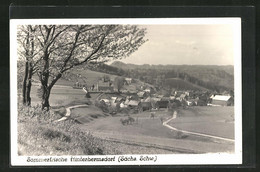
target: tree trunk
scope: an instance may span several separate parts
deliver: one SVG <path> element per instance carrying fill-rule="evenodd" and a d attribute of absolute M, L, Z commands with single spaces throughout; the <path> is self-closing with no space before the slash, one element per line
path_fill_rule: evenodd
<path fill-rule="evenodd" d="M 58 80 L 59 79 L 60 79 L 62 75 L 61 73 L 57 75 L 48 86 L 48 79 L 47 81 L 45 77 L 45 80 L 42 81 L 42 109 L 50 110 L 48 109 L 50 108 L 49 99 L 50 95 L 52 87 L 53 87 Z M 49 76 L 49 73 L 46 75 Z"/>
<path fill-rule="evenodd" d="M 30 96 L 32 83 L 32 79 L 33 71 L 32 66 L 33 65 L 29 64 L 28 72 L 28 76 L 26 84 L 26 96 L 25 94 L 26 98 L 26 105 L 29 106 L 31 105 L 31 98 Z"/>
<path fill-rule="evenodd" d="M 49 109 L 49 97 L 51 88 L 48 87 L 49 75 L 49 54 L 47 53 L 47 49 L 43 52 L 45 52 L 43 57 L 43 61 L 44 63 L 42 72 L 40 76 L 40 79 L 42 87 L 42 109 L 50 110 Z"/>
<path fill-rule="evenodd" d="M 26 95 L 27 89 L 28 74 L 28 65 L 29 67 L 28 60 L 25 65 L 25 70 L 23 82 L 22 94 L 23 100 L 23 104 L 26 105 L 27 103 Z"/>
<path fill-rule="evenodd" d="M 44 109 L 48 111 L 50 106 L 49 102 L 49 98 L 51 89 L 50 89 L 47 87 L 42 87 L 42 92 L 43 90 L 42 95 L 42 111 Z"/>

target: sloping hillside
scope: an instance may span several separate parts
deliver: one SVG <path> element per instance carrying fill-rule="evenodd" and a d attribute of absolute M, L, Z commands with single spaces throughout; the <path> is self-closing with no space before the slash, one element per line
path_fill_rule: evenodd
<path fill-rule="evenodd" d="M 191 83 L 187 81 L 185 81 L 179 78 L 170 78 L 166 80 L 165 83 L 166 86 L 171 86 L 169 87 L 174 88 L 180 90 L 209 90 L 205 88 Z"/>
<path fill-rule="evenodd" d="M 77 68 L 79 69 L 73 69 L 69 71 L 65 74 L 62 77 L 57 83 L 58 84 L 63 85 L 67 85 L 72 86 L 77 82 L 81 83 L 82 84 L 86 84 L 90 86 L 97 83 L 98 81 L 106 75 L 107 76 L 112 80 L 114 80 L 115 77 L 117 77 L 117 75 L 113 75 L 108 73 L 105 73 L 94 71 L 87 69 L 81 68 Z"/>
<path fill-rule="evenodd" d="M 119 68 L 124 70 L 126 76 L 131 77 L 139 77 L 140 80 L 154 84 L 156 83 L 156 78 L 160 80 L 163 78 L 167 79 L 174 78 L 178 78 L 189 82 L 195 85 L 206 88 L 210 90 L 216 90 L 220 91 L 227 90 L 234 90 L 234 66 L 230 65 L 225 66 L 211 65 L 150 65 L 146 64 L 142 65 L 128 64 L 116 61 L 111 64 L 111 66 Z"/>

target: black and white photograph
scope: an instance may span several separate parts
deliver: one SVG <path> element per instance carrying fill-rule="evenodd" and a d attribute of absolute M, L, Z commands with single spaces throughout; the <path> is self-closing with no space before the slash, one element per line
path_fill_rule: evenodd
<path fill-rule="evenodd" d="M 136 18 L 132 19 L 16 19 L 10 20 L 11 126 L 11 165 L 53 165 L 172 165 L 195 164 L 242 164 L 242 124 L 241 71 L 241 18 Z"/>

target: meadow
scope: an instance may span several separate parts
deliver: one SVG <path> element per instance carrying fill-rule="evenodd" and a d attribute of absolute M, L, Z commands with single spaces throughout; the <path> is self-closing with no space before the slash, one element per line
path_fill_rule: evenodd
<path fill-rule="evenodd" d="M 81 131 L 89 131 L 95 136 L 108 140 L 114 140 L 130 144 L 144 145 L 152 145 L 155 147 L 185 153 L 191 152 L 194 153 L 219 152 L 232 152 L 234 147 L 232 143 L 228 143 L 210 138 L 187 134 L 177 131 L 171 130 L 166 127 L 162 125 L 162 122 L 172 117 L 172 111 L 162 110 L 155 112 L 155 117 L 151 119 L 150 112 L 144 112 L 136 114 L 129 114 L 134 119 L 134 123 L 127 125 L 123 125 L 120 120 L 128 118 L 128 115 L 120 113 L 113 115 L 106 115 L 101 112 L 93 117 L 93 107 L 85 107 L 72 110 L 72 118 L 79 120 L 82 125 L 80 125 Z M 201 126 L 202 128 L 210 130 L 211 126 L 202 124 Z M 218 126 L 213 126 L 216 130 Z M 190 119 L 190 124 L 193 123 Z"/>
<path fill-rule="evenodd" d="M 74 89 L 68 86 L 62 86 L 58 85 L 53 87 L 50 98 L 51 112 L 45 112 L 41 111 L 39 106 L 40 100 L 37 94 L 38 85 L 32 86 L 32 106 L 30 109 L 19 105 L 18 130 L 18 146 L 20 155 L 66 155 L 107 154 L 128 154 L 171 153 L 198 153 L 221 152 L 232 152 L 234 149 L 234 144 L 215 140 L 210 138 L 187 134 L 177 131 L 172 130 L 162 125 L 163 122 L 172 117 L 173 111 L 164 109 L 155 112 L 155 117 L 151 118 L 151 112 L 147 111 L 135 114 L 118 113 L 112 114 L 103 111 L 94 105 L 94 101 L 99 94 L 91 94 L 91 99 L 86 98 L 84 92 L 80 89 Z M 179 108 L 177 118 L 169 122 L 169 124 L 179 129 L 208 134 L 233 139 L 234 137 L 234 107 L 190 107 L 186 109 Z M 76 108 L 71 111 L 71 119 L 57 123 L 53 122 L 66 114 L 66 107 L 87 103 L 88 107 Z M 129 125 L 123 125 L 121 121 L 130 117 L 135 120 Z"/>
<path fill-rule="evenodd" d="M 184 110 L 180 110 L 176 119 L 172 121 L 168 124 L 180 129 L 187 131 L 196 132 L 204 134 L 212 135 L 231 139 L 234 139 L 234 108 L 233 106 L 225 107 L 210 107 L 208 106 L 202 107 L 196 106 L 198 107 L 189 107 L 188 109 Z"/>

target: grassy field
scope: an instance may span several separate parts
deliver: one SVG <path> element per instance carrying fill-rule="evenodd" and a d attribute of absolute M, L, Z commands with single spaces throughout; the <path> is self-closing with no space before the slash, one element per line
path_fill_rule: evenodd
<path fill-rule="evenodd" d="M 19 110 L 18 119 L 18 155 L 23 156 L 30 156 L 67 155 L 103 155 L 126 154 L 136 154 L 141 153 L 143 154 L 148 152 L 153 154 L 162 153 L 177 153 L 174 151 L 168 150 L 146 146 L 132 144 L 116 141 L 105 140 L 101 138 L 96 137 L 88 131 L 84 131 L 80 130 L 82 124 L 75 123 L 75 120 L 70 119 L 65 121 L 57 122 L 53 122 L 61 117 L 60 112 L 62 113 L 62 109 L 57 110 L 53 111 L 47 112 L 42 111 L 39 106 L 30 107 L 19 106 L 18 112 Z M 95 109 L 91 109 L 96 113 Z M 102 118 L 99 115 L 98 118 Z"/>
<path fill-rule="evenodd" d="M 52 107 L 50 112 L 42 111 L 39 105 L 41 100 L 36 96 L 37 86 L 32 86 L 32 107 L 24 107 L 19 104 L 18 115 L 18 155 L 34 155 L 38 156 L 49 155 L 86 155 L 109 154 L 130 154 L 147 153 L 147 152 L 156 154 L 159 153 L 176 153 L 176 151 L 168 150 L 141 145 L 131 144 L 123 142 L 106 140 L 95 136 L 90 133 L 90 130 L 81 130 L 81 127 L 90 122 L 100 119 L 109 119 L 111 115 L 104 113 L 99 109 L 92 105 L 90 105 L 88 109 L 80 108 L 72 110 L 74 117 L 79 119 L 75 121 L 74 119 L 60 122 L 53 122 L 62 117 L 66 112 L 65 108 L 74 105 L 89 103 L 89 100 L 84 97 L 84 93 L 80 90 L 67 87 L 54 87 L 51 94 L 50 101 Z M 91 100 L 94 100 L 99 94 L 92 94 Z M 84 124 L 78 124 L 79 121 Z M 80 113 L 76 114 L 78 110 Z"/>
<path fill-rule="evenodd" d="M 125 119 L 129 117 L 124 114 L 118 114 L 113 116 L 109 115 L 105 115 L 101 113 L 95 115 L 100 118 L 94 118 L 90 116 L 93 116 L 92 108 L 79 108 L 81 109 L 76 109 L 72 111 L 73 117 L 75 113 L 78 119 L 80 115 L 83 122 L 86 118 L 87 124 L 80 127 L 90 131 L 96 132 L 94 131 L 100 131 L 108 133 L 119 133 L 127 135 L 134 135 L 149 136 L 161 138 L 173 138 L 182 139 L 203 140 L 205 139 L 194 136 L 182 135 L 180 133 L 172 131 L 163 126 L 161 119 L 165 120 L 171 117 L 172 113 L 165 111 L 160 111 L 156 112 L 155 118 L 150 118 L 150 112 L 145 112 L 131 115 L 135 120 L 132 125 L 122 125 L 119 119 Z M 105 119 L 101 117 L 106 117 Z"/>
<path fill-rule="evenodd" d="M 85 93 L 81 90 L 83 89 L 74 89 L 71 87 L 54 86 L 51 92 L 50 99 L 49 98 L 50 105 L 54 107 L 57 106 L 67 106 L 71 104 L 71 102 L 76 102 L 84 104 L 87 100 L 85 97 Z M 41 103 L 41 99 L 37 96 L 37 89 L 41 88 L 40 87 L 35 85 L 33 86 L 32 87 L 31 93 L 32 105 L 34 106 Z M 21 101 L 21 93 L 19 93 L 18 100 Z M 92 94 L 92 97 L 94 98 L 98 95 L 96 94 Z"/>
<path fill-rule="evenodd" d="M 185 110 L 180 110 L 176 119 L 171 121 L 169 124 L 179 129 L 206 134 L 233 139 L 234 139 L 234 107 L 230 106 L 231 107 L 201 107 L 197 106 L 199 107 L 191 107 Z"/>
<path fill-rule="evenodd" d="M 33 107 L 28 109 L 19 108 L 18 131 L 19 155 L 64 155 L 103 154 L 160 153 L 179 153 L 180 150 L 160 148 L 157 145 L 181 149 L 185 152 L 186 148 L 195 152 L 216 152 L 229 151 L 233 149 L 233 145 L 228 144 L 218 143 L 211 139 L 182 133 L 171 130 L 162 125 L 162 122 L 172 117 L 172 112 L 165 110 L 157 111 L 154 119 L 150 117 L 150 112 L 144 112 L 137 114 L 130 114 L 134 121 L 131 125 L 123 125 L 121 120 L 129 117 L 125 114 L 120 113 L 112 115 L 105 113 L 93 105 L 94 101 L 99 94 L 91 94 L 91 99 L 85 98 L 85 93 L 80 89 L 73 89 L 72 87 L 56 86 L 53 87 L 50 98 L 50 104 L 52 107 L 50 114 L 39 110 L 40 99 L 36 96 L 38 87 L 34 84 L 31 95 Z M 175 127 L 185 130 L 204 133 L 229 138 L 234 138 L 234 112 L 233 107 L 192 107 L 185 110 L 180 110 L 177 118 L 169 123 Z M 65 107 L 82 104 L 89 104 L 88 108 L 81 108 L 73 109 L 71 117 L 74 119 L 58 123 L 53 123 L 54 120 L 59 118 L 66 113 Z M 93 75 L 98 75 L 94 71 Z"/>
<path fill-rule="evenodd" d="M 70 79 L 70 80 L 62 78 L 57 82 L 58 85 L 62 85 L 73 86 L 75 83 L 76 80 L 82 84 L 86 84 L 88 86 L 96 85 L 96 84 L 100 78 L 104 77 L 104 75 L 105 75 L 109 76 L 111 80 L 115 80 L 113 79 L 118 76 L 114 75 L 113 75 L 100 72 L 93 71 L 86 69 L 87 70 L 81 69 L 72 69 L 70 72 L 75 75 L 80 75 L 83 77 L 71 78 Z M 75 81 L 73 81 L 74 79 Z"/>
<path fill-rule="evenodd" d="M 121 119 L 125 119 L 129 117 L 125 114 L 107 115 L 102 112 L 97 113 L 92 106 L 88 107 L 80 108 L 72 110 L 72 118 L 80 119 L 81 123 L 80 127 L 82 131 L 89 131 L 95 136 L 102 138 L 110 139 L 126 143 L 144 144 L 149 145 L 161 146 L 165 148 L 178 149 L 189 151 L 193 152 L 221 152 L 232 151 L 235 145 L 220 141 L 216 141 L 215 139 L 187 134 L 169 129 L 162 125 L 161 118 L 164 121 L 172 117 L 172 112 L 168 112 L 167 110 L 157 111 L 154 119 L 150 117 L 150 112 L 144 112 L 137 114 L 132 114 L 131 117 L 134 118 L 134 122 L 130 125 L 124 125 L 121 123 Z M 150 153 L 149 151 L 144 153 Z"/>

